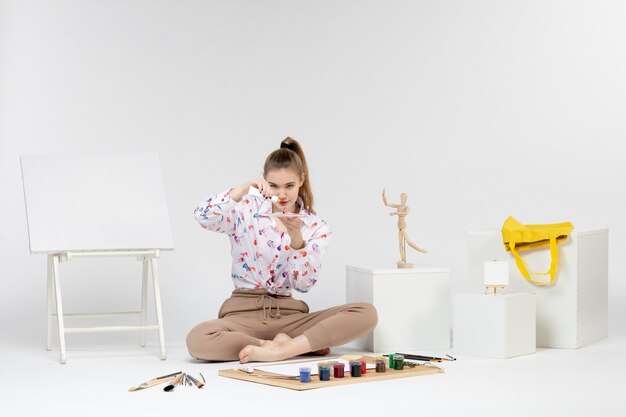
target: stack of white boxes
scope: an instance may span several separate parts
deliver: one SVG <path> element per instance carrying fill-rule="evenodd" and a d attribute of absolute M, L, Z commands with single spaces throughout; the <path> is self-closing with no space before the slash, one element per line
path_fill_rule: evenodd
<path fill-rule="evenodd" d="M 559 259 L 555 285 L 548 286 L 537 286 L 525 280 L 518 270 L 512 255 L 505 251 L 500 231 L 468 232 L 468 291 L 473 292 L 481 292 L 483 287 L 483 267 L 485 261 L 500 260 L 508 260 L 510 267 L 509 293 L 534 293 L 536 297 L 536 342 L 538 347 L 563 348 L 578 348 L 608 336 L 608 229 L 586 231 L 574 231 L 570 237 L 558 245 Z M 541 250 L 524 251 L 520 253 L 528 264 L 530 270 L 544 272 L 550 268 L 550 252 L 548 248 Z M 456 334 L 454 344 L 456 349 Z"/>
<path fill-rule="evenodd" d="M 468 292 L 454 296 L 453 337 L 454 352 L 459 355 L 505 358 L 534 353 L 536 347 L 565 348 L 578 348 L 608 336 L 608 229 L 586 231 L 575 231 L 563 242 L 558 244 L 559 257 L 556 284 L 548 286 L 537 286 L 525 280 L 518 270 L 512 255 L 505 251 L 500 230 L 468 232 Z M 412 351 L 450 348 L 450 274 L 447 268 L 416 267 L 412 269 L 382 268 L 377 269 L 347 266 L 347 302 L 370 302 L 378 308 L 379 324 L 373 332 L 356 342 L 356 346 L 374 352 Z M 486 261 L 509 261 L 509 283 L 506 294 L 484 294 L 483 270 Z M 530 270 L 544 272 L 550 268 L 550 249 L 522 251 Z"/>

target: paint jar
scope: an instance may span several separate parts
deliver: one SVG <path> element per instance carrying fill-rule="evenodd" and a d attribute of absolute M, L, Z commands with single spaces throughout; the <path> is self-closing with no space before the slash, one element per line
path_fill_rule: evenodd
<path fill-rule="evenodd" d="M 389 369 L 394 369 L 394 354 L 390 354 L 388 355 L 389 361 Z"/>
<path fill-rule="evenodd" d="M 365 360 L 362 361 L 361 370 L 361 375 L 366 374 L 366 371 L 367 361 Z"/>
<path fill-rule="evenodd" d="M 402 370 L 404 365 L 404 356 L 402 355 L 397 354 L 395 355 L 394 356 L 394 370 Z"/>
<path fill-rule="evenodd" d="M 330 379 L 330 366 L 326 365 L 323 365 L 319 366 L 319 380 L 322 381 L 329 381 Z"/>
<path fill-rule="evenodd" d="M 350 361 L 351 378 L 352 377 L 361 377 L 361 370 L 362 365 L 361 361 L 357 360 L 353 360 L 355 361 Z"/>
<path fill-rule="evenodd" d="M 334 378 L 343 378 L 344 376 L 345 367 L 343 363 L 335 363 L 333 366 L 333 374 Z"/>
<path fill-rule="evenodd" d="M 311 369 L 308 367 L 301 367 L 300 369 L 299 367 L 300 377 L 300 382 L 303 383 L 307 383 L 311 382 Z"/>
<path fill-rule="evenodd" d="M 383 359 L 377 359 L 376 362 L 376 371 L 377 373 L 381 373 L 386 372 L 386 367 L 385 360 Z"/>
<path fill-rule="evenodd" d="M 326 362 L 318 362 L 317 364 L 318 376 L 320 371 L 321 366 L 328 366 L 328 363 Z"/>

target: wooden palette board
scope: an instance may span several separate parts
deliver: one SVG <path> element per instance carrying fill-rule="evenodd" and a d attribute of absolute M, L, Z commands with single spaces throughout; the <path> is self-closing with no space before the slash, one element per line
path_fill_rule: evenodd
<path fill-rule="evenodd" d="M 301 391 L 319 388 L 330 387 L 342 385 L 377 381 L 401 378 L 420 376 L 440 373 L 444 372 L 442 368 L 429 365 L 417 365 L 413 368 L 406 367 L 402 370 L 387 369 L 385 373 L 377 373 L 372 370 L 368 370 L 368 372 L 360 377 L 351 377 L 349 373 L 346 373 L 344 378 L 333 378 L 332 373 L 330 381 L 320 381 L 318 375 L 311 375 L 311 382 L 305 383 L 301 383 L 298 378 L 294 378 L 280 375 L 274 373 L 256 370 L 252 374 L 236 368 L 232 369 L 223 369 L 218 372 L 219 376 L 284 388 Z"/>

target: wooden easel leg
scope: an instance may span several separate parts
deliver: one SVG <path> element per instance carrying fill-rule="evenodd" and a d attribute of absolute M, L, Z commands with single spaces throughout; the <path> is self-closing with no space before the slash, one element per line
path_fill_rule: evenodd
<path fill-rule="evenodd" d="M 143 256 L 142 261 L 142 275 L 141 310 L 141 326 L 146 326 L 147 322 L 147 296 L 148 274 L 148 258 Z M 145 347 L 146 343 L 146 329 L 141 330 L 140 341 L 140 346 Z"/>
<path fill-rule="evenodd" d="M 60 351 L 60 363 L 65 365 L 66 361 L 65 336 L 64 323 L 64 318 L 63 314 L 61 292 L 59 270 L 59 255 L 52 255 L 52 261 L 53 271 L 52 271 L 54 290 L 55 290 L 56 306 L 59 339 Z"/>
<path fill-rule="evenodd" d="M 52 325 L 53 305 L 54 288 L 53 283 L 53 255 L 49 254 L 47 257 L 47 303 L 46 326 L 46 350 L 51 351 L 51 329 Z"/>
<path fill-rule="evenodd" d="M 160 290 L 158 282 L 157 273 L 157 259 L 153 257 L 149 260 L 151 261 L 151 265 L 155 302 L 157 321 L 159 333 L 159 338 L 161 355 L 161 359 L 164 360 L 166 359 L 166 355 L 164 337 L 164 333 L 162 316 L 161 303 Z"/>

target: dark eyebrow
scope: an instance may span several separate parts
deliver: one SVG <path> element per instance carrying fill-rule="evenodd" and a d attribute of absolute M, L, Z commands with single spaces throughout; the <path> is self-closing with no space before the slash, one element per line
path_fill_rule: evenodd
<path fill-rule="evenodd" d="M 296 183 L 294 182 L 289 182 L 284 185 L 293 185 Z M 271 185 L 277 185 L 276 183 L 272 182 L 267 182 Z"/>

